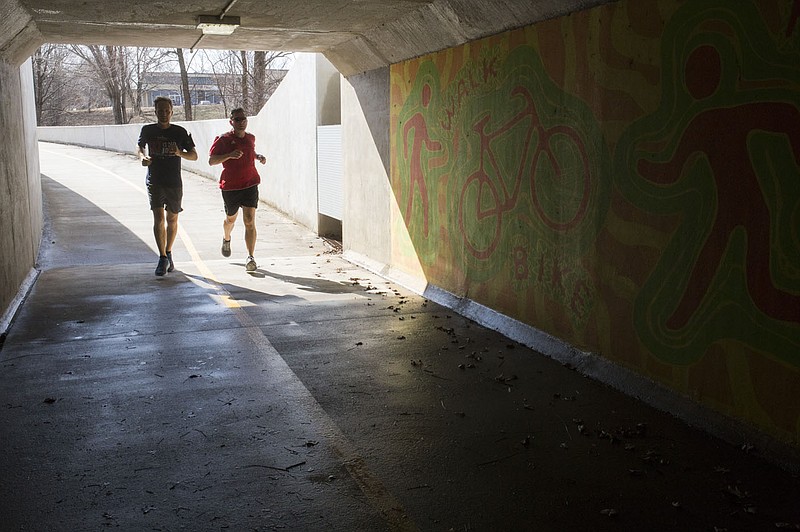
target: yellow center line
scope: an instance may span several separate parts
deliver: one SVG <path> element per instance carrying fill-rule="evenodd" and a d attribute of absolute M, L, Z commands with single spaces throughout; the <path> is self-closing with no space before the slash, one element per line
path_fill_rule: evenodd
<path fill-rule="evenodd" d="M 193 263 L 204 278 L 212 284 L 216 286 L 220 296 L 225 305 L 231 308 L 236 307 L 240 307 L 239 303 L 223 288 L 220 283 L 211 270 L 202 259 L 187 232 L 179 224 L 178 231 L 178 235 L 181 241 L 188 251 Z M 41 152 L 59 157 L 72 159 L 109 175 L 131 188 L 143 196 L 147 196 L 147 192 L 144 187 L 131 182 L 116 173 L 84 159 L 44 149 L 40 149 Z"/>

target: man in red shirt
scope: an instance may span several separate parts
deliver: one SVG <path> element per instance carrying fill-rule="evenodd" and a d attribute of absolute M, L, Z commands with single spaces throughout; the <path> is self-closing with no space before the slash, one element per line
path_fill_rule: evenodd
<path fill-rule="evenodd" d="M 220 178 L 220 182 L 226 215 L 223 225 L 224 234 L 221 251 L 224 257 L 229 257 L 231 253 L 230 241 L 231 233 L 238 215 L 239 208 L 242 209 L 245 228 L 245 241 L 248 253 L 245 267 L 248 272 L 254 271 L 258 268 L 254 258 L 254 252 L 257 235 L 255 221 L 256 209 L 258 205 L 258 186 L 260 178 L 255 166 L 256 159 L 263 165 L 266 161 L 265 156 L 255 152 L 255 135 L 246 132 L 247 117 L 242 107 L 231 110 L 230 119 L 232 130 L 217 137 L 210 148 L 209 165 L 223 164 L 223 170 Z"/>

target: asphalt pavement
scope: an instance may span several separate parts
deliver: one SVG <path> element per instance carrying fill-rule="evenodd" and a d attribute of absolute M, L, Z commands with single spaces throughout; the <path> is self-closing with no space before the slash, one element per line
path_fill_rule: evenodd
<path fill-rule="evenodd" d="M 221 256 L 223 208 L 216 183 L 184 171 L 184 210 L 173 254 L 177 269 L 163 277 L 153 275 L 157 261 L 142 169 L 135 156 L 43 143 L 40 147 L 46 222 L 37 279 L 0 348 L 0 504 L 3 530 L 68 531 L 222 530 L 639 531 L 800 530 L 800 482 L 797 476 L 764 460 L 755 448 L 729 445 L 610 388 L 342 258 L 341 249 L 264 205 L 258 209 L 257 271 L 246 273 L 242 221 L 234 228 L 231 258 Z"/>

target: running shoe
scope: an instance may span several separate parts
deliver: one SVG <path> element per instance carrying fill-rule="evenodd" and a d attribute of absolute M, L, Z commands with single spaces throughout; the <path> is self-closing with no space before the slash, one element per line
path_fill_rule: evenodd
<path fill-rule="evenodd" d="M 246 266 L 246 271 L 251 272 L 255 271 L 257 269 L 257 265 L 253 256 L 249 256 L 247 257 Z"/>
<path fill-rule="evenodd" d="M 173 272 L 174 268 L 174 264 L 171 251 L 167 251 L 166 254 L 167 258 L 169 262 L 169 265 L 166 271 L 169 273 L 169 272 Z"/>
<path fill-rule="evenodd" d="M 230 257 L 231 253 L 230 240 L 227 240 L 223 239 L 222 243 L 221 252 L 224 257 Z"/>
<path fill-rule="evenodd" d="M 155 270 L 155 276 L 164 276 L 166 272 L 169 265 L 169 259 L 165 256 L 160 256 L 158 264 Z"/>

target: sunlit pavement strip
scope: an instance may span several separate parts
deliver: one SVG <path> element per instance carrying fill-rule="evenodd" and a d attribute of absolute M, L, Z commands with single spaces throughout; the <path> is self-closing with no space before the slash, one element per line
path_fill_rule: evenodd
<path fill-rule="evenodd" d="M 293 396 L 303 400 L 303 405 L 328 438 L 335 453 L 342 461 L 351 476 L 376 510 L 385 518 L 389 527 L 393 530 L 413 531 L 419 528 L 409 519 L 401 504 L 368 469 L 363 459 L 343 433 L 323 409 L 265 336 L 260 328 L 251 318 L 240 303 L 223 286 L 209 266 L 201 257 L 190 236 L 181 225 L 178 236 L 191 257 L 191 262 L 203 278 L 202 280 L 187 276 L 196 285 L 205 287 L 212 286 L 216 293 L 216 300 L 231 310 L 258 350 L 266 355 L 265 360 L 275 374 L 292 376 L 287 381 L 294 389 L 288 391 Z M 40 148 L 41 152 L 56 157 L 67 158 L 100 171 L 127 186 L 146 198 L 147 193 L 144 187 L 135 184 L 116 173 L 84 159 L 61 153 L 45 148 Z M 192 179 L 184 170 L 184 179 Z"/>

